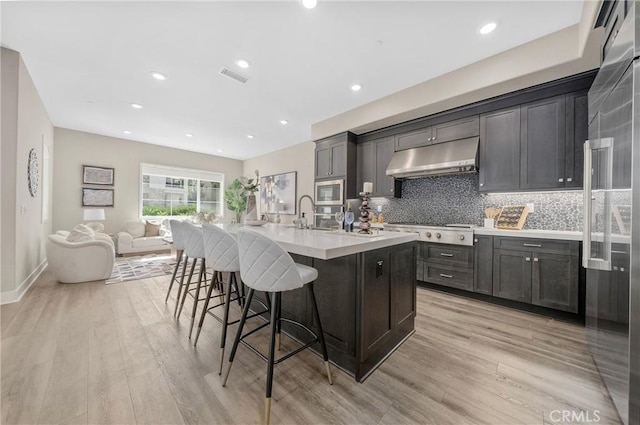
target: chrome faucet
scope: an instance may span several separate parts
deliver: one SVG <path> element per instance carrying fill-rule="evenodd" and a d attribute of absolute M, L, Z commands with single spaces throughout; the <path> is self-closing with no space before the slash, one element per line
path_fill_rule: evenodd
<path fill-rule="evenodd" d="M 295 220 L 296 228 L 303 229 L 307 227 L 306 223 L 303 223 L 302 217 L 301 206 L 302 201 L 304 198 L 308 198 L 311 203 L 313 211 L 314 213 L 315 211 L 315 207 L 316 207 L 312 197 L 308 195 L 303 195 L 299 198 L 298 205 L 298 216 L 296 222 Z"/>

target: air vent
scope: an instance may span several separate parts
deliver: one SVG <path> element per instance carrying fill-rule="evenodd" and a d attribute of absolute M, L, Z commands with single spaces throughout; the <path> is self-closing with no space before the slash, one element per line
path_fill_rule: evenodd
<path fill-rule="evenodd" d="M 225 67 L 223 67 L 220 72 L 220 74 L 236 81 L 243 84 L 247 82 L 248 78 L 244 76 Z"/>

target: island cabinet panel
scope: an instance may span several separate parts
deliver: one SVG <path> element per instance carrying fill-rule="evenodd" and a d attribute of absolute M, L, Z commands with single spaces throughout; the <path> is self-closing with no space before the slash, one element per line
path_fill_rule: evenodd
<path fill-rule="evenodd" d="M 360 289 L 360 333 L 359 363 L 357 379 L 367 376 L 388 354 L 396 346 L 413 331 L 416 308 L 416 264 L 417 244 L 413 243 L 362 253 L 360 259 L 361 279 L 359 283 Z"/>
<path fill-rule="evenodd" d="M 521 136 L 520 140 L 521 148 L 521 166 L 520 189 L 549 189 L 565 187 L 565 155 L 566 145 L 565 140 L 566 136 L 565 95 L 555 97 L 530 103 L 521 106 Z"/>
<path fill-rule="evenodd" d="M 490 295 L 493 293 L 493 236 L 480 235 L 476 235 L 474 239 L 474 292 Z"/>
<path fill-rule="evenodd" d="M 532 264 L 533 264 L 532 277 L 532 304 L 571 312 L 578 313 L 578 257 L 574 256 L 539 253 L 534 253 Z"/>
<path fill-rule="evenodd" d="M 480 116 L 479 188 L 481 192 L 490 191 L 518 190 L 520 182 L 520 107 L 516 107 L 484 114 Z"/>
<path fill-rule="evenodd" d="M 531 253 L 498 249 L 494 251 L 493 284 L 493 296 L 519 301 L 527 303 L 531 303 Z"/>

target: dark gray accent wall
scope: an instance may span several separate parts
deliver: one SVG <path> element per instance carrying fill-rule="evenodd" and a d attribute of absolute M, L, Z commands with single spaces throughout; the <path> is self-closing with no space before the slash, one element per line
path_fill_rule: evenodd
<path fill-rule="evenodd" d="M 387 222 L 405 222 L 440 225 L 450 223 L 460 223 L 482 225 L 484 216 L 483 212 L 485 208 L 534 203 L 535 212 L 528 216 L 524 229 L 532 229 L 582 231 L 582 190 L 554 192 L 479 194 L 477 173 L 460 175 L 429 177 L 418 179 L 405 180 L 402 184 L 402 198 L 373 198 L 370 203 L 373 211 L 377 212 L 377 207 L 380 206 Z"/>

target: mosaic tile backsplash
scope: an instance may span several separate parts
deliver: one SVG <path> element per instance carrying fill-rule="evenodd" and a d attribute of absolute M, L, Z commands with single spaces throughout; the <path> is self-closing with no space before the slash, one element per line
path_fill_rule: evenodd
<path fill-rule="evenodd" d="M 482 225 L 484 216 L 483 211 L 487 208 L 508 205 L 523 205 L 527 203 L 534 203 L 534 212 L 528 215 L 524 228 L 531 229 L 581 231 L 583 218 L 582 191 L 578 190 L 559 192 L 551 192 L 492 194 L 481 194 L 478 189 L 478 174 L 465 174 L 461 175 L 428 177 L 418 179 L 404 180 L 402 190 L 402 198 L 398 199 L 373 198 L 370 203 L 374 212 L 380 206 L 387 222 L 404 222 L 441 225 L 449 223 L 458 223 Z"/>

